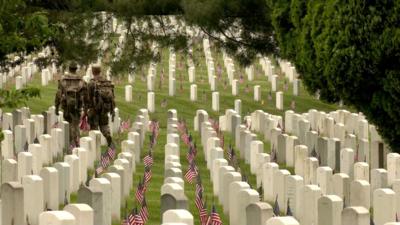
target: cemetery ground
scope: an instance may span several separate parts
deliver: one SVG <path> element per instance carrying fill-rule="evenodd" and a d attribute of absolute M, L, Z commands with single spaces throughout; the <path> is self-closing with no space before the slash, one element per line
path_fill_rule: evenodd
<path fill-rule="evenodd" d="M 222 53 L 214 48 L 212 53 L 215 60 L 216 67 L 220 66 L 223 72 L 217 82 L 217 90 L 220 94 L 219 107 L 219 112 L 212 111 L 212 93 L 208 81 L 204 54 L 202 50 L 194 50 L 194 57 L 199 64 L 196 68 L 195 84 L 197 84 L 197 101 L 193 102 L 190 99 L 190 85 L 186 63 L 187 57 L 181 53 L 176 53 L 177 64 L 176 69 L 176 96 L 168 96 L 168 63 L 169 53 L 168 49 L 163 49 L 161 62 L 157 64 L 156 76 L 154 88 L 155 96 L 155 112 L 150 114 L 150 118 L 160 121 L 160 134 L 153 152 L 154 162 L 152 169 L 153 176 L 146 194 L 146 199 L 149 211 L 149 220 L 147 224 L 160 224 L 161 219 L 160 208 L 160 189 L 164 182 L 164 147 L 166 143 L 167 109 L 177 109 L 178 118 L 186 121 L 188 128 L 197 144 L 198 152 L 196 162 L 201 174 L 208 210 L 214 202 L 224 224 L 229 224 L 228 216 L 223 213 L 222 206 L 218 203 L 218 199 L 213 197 L 212 184 L 210 180 L 210 173 L 207 168 L 202 149 L 199 133 L 194 131 L 193 120 L 197 109 L 205 109 L 211 118 L 218 120 L 219 115 L 224 114 L 226 109 L 234 108 L 234 99 L 242 99 L 242 118 L 259 109 L 272 114 L 283 116 L 285 110 L 291 109 L 291 102 L 295 101 L 295 112 L 301 113 L 313 108 L 327 112 L 336 110 L 339 106 L 326 104 L 307 94 L 300 84 L 299 96 L 293 96 L 292 85 L 288 82 L 285 86 L 284 76 L 279 73 L 279 90 L 284 92 L 284 110 L 277 110 L 275 106 L 275 92 L 270 92 L 271 85 L 257 61 L 254 65 L 254 81 L 248 81 L 244 69 L 235 64 L 236 69 L 235 78 L 239 79 L 241 73 L 243 77 L 243 82 L 239 82 L 239 92 L 238 96 L 232 96 L 230 85 L 224 85 L 224 81 L 228 82 L 227 74 L 222 62 Z M 125 85 L 129 84 L 126 76 L 118 76 L 113 79 L 115 85 L 116 105 L 120 111 L 121 118 L 125 121 L 130 118 L 132 123 L 139 109 L 147 107 L 147 88 L 146 81 L 147 67 L 135 73 L 135 81 L 131 84 L 133 88 L 133 102 L 125 102 Z M 41 99 L 31 99 L 27 104 L 33 114 L 41 113 L 54 103 L 54 99 L 57 87 L 56 81 L 52 81 L 48 86 L 42 87 L 40 81 L 40 74 L 35 74 L 30 85 L 41 88 Z M 144 167 L 143 162 L 137 163 L 129 198 L 127 200 L 127 207 L 121 207 L 121 215 L 123 216 L 136 206 L 140 207 L 135 201 L 134 195 L 139 179 L 143 177 Z M 199 215 L 194 203 L 196 186 L 185 182 L 185 194 L 188 199 L 189 209 L 195 220 L 195 224 L 199 224 Z M 256 188 L 256 177 L 250 173 L 250 166 L 244 163 L 244 159 L 238 159 L 242 175 L 246 175 L 251 186 Z M 186 159 L 187 148 L 181 141 L 180 146 L 180 155 L 183 174 L 189 166 Z M 119 153 L 121 140 L 127 140 L 127 132 L 114 134 L 113 139 Z M 261 85 L 261 101 L 253 101 L 254 85 Z M 230 142 L 234 145 L 230 133 L 224 132 L 225 142 L 225 154 Z M 148 134 L 141 152 L 141 159 L 148 151 L 149 141 Z M 264 141 L 264 152 L 269 153 L 271 148 L 270 143 Z M 164 70 L 164 80 L 161 82 L 161 74 Z M 284 169 L 286 165 L 280 165 L 280 169 Z M 113 224 L 120 224 L 120 221 L 114 221 Z M 286 168 L 293 173 L 293 168 Z M 72 195 L 71 201 L 77 200 Z M 9 82 L 8 86 L 16 86 Z M 94 172 L 89 171 L 89 176 Z M 271 99 L 267 96 L 271 93 Z M 162 101 L 166 106 L 162 107 Z M 13 109 L 5 109 L 6 112 Z"/>

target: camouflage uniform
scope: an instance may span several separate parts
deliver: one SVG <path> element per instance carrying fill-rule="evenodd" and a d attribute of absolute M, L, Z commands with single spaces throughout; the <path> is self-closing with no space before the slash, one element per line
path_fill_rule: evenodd
<path fill-rule="evenodd" d="M 104 108 L 100 106 L 95 105 L 97 101 L 98 95 L 96 88 L 96 84 L 100 81 L 105 81 L 105 78 L 99 75 L 91 80 L 88 85 L 87 105 L 88 109 L 88 120 L 91 130 L 95 130 L 100 129 L 104 137 L 106 138 L 108 146 L 110 146 L 112 142 L 112 139 L 108 122 L 109 122 L 108 113 L 110 113 L 112 117 L 112 120 L 114 120 L 114 110 L 115 106 L 114 95 L 114 91 L 112 94 L 111 111 L 104 110 Z"/>
<path fill-rule="evenodd" d="M 84 106 L 85 99 L 87 87 L 85 82 L 76 74 L 71 75 L 67 75 L 62 77 L 58 82 L 58 89 L 56 94 L 55 103 L 56 111 L 57 115 L 60 104 L 63 111 L 64 120 L 69 121 L 70 141 L 70 146 L 79 146 L 79 137 L 80 135 L 79 130 L 79 126 L 81 114 L 81 111 Z M 79 91 L 76 95 L 76 103 L 72 106 L 68 106 L 66 98 L 65 88 L 62 83 L 66 79 L 74 79 L 79 80 L 81 86 Z"/>

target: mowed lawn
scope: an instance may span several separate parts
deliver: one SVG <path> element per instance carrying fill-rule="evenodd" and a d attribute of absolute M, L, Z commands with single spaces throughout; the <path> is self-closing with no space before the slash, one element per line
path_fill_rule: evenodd
<path fill-rule="evenodd" d="M 162 60 L 157 65 L 155 88 L 156 111 L 150 114 L 150 118 L 159 120 L 161 129 L 154 152 L 154 164 L 152 170 L 153 176 L 146 195 L 146 199 L 150 214 L 150 218 L 147 224 L 157 225 L 161 223 L 160 204 L 160 192 L 164 179 L 164 147 L 166 143 L 167 109 L 177 109 L 179 119 L 184 119 L 196 142 L 199 150 L 196 160 L 202 179 L 205 192 L 203 197 L 207 199 L 207 205 L 210 212 L 213 201 L 215 203 L 224 223 L 229 225 L 229 216 L 222 214 L 222 207 L 212 193 L 212 184 L 210 180 L 210 174 L 207 169 L 198 132 L 194 132 L 193 125 L 193 119 L 197 109 L 205 109 L 209 114 L 210 118 L 218 119 L 218 116 L 224 114 L 226 109 L 234 108 L 234 99 L 242 99 L 242 117 L 256 110 L 260 109 L 270 113 L 283 116 L 285 110 L 290 109 L 292 100 L 296 103 L 295 111 L 302 113 L 313 108 L 327 112 L 336 110 L 339 106 L 324 103 L 307 94 L 301 85 L 299 96 L 293 96 L 291 84 L 287 85 L 288 89 L 285 91 L 285 83 L 282 75 L 278 69 L 279 76 L 279 90 L 284 91 L 284 110 L 276 110 L 275 105 L 275 92 L 270 92 L 271 86 L 259 64 L 255 61 L 254 80 L 249 82 L 243 68 L 236 65 L 236 79 L 243 75 L 244 81 L 240 85 L 239 96 L 231 96 L 231 86 L 224 87 L 224 80 L 228 78 L 223 64 L 222 53 L 216 49 L 213 49 L 213 56 L 216 66 L 220 65 L 224 72 L 218 82 L 217 90 L 220 94 L 220 112 L 214 112 L 211 108 L 211 98 L 212 92 L 208 83 L 207 72 L 204 55 L 202 49 L 194 51 L 194 55 L 199 64 L 196 68 L 196 82 L 198 89 L 198 101 L 190 102 L 190 85 L 186 63 L 186 56 L 176 52 L 177 63 L 176 68 L 176 95 L 172 97 L 168 96 L 168 66 L 169 52 L 166 48 L 162 52 Z M 124 121 L 130 118 L 133 122 L 139 108 L 147 108 L 147 85 L 146 78 L 148 67 L 136 73 L 136 78 L 133 84 L 133 102 L 125 102 L 125 87 L 128 83 L 126 75 L 120 75 L 114 78 L 116 99 L 116 104 L 120 111 L 120 115 Z M 40 75 L 36 73 L 30 85 L 41 88 L 41 98 L 30 100 L 27 105 L 34 114 L 43 112 L 54 103 L 54 98 L 57 86 L 55 80 L 45 87 L 40 86 Z M 136 172 L 133 176 L 134 183 L 126 207 L 121 208 L 122 215 L 136 207 L 141 208 L 136 204 L 134 195 L 138 181 L 143 177 L 144 167 L 142 162 L 136 165 Z M 195 224 L 199 224 L 198 213 L 194 203 L 194 192 L 195 186 L 185 182 L 185 193 L 189 202 L 189 208 L 195 219 Z M 245 164 L 243 159 L 239 163 L 242 174 L 246 175 L 252 187 L 256 187 L 255 177 L 250 174 L 249 165 Z M 181 141 L 180 146 L 180 160 L 183 174 L 187 171 L 188 165 L 186 158 L 187 147 Z M 263 102 L 253 102 L 253 85 L 261 85 Z M 113 136 L 119 150 L 120 142 L 126 139 L 127 132 Z M 142 158 L 148 152 L 149 138 L 145 137 L 145 146 L 142 150 Z M 231 140 L 231 135 L 225 132 L 225 151 Z M 270 146 L 268 142 L 264 142 L 264 152 L 270 152 Z M 168 105 L 163 109 L 160 104 L 164 99 Z M 164 71 L 164 80 L 160 82 L 160 74 Z M 115 220 L 113 224 L 120 224 L 120 220 Z M 8 86 L 14 86 L 11 82 Z M 271 93 L 272 99 L 268 97 Z M 259 136 L 261 141 L 263 136 Z"/>

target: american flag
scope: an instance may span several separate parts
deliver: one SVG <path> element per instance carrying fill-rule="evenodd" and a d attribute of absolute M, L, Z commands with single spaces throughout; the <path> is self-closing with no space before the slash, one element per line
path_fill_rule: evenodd
<path fill-rule="evenodd" d="M 110 162 L 110 159 L 108 155 L 103 154 L 102 156 L 101 154 L 101 164 L 103 168 L 107 168 Z"/>
<path fill-rule="evenodd" d="M 358 162 L 359 158 L 358 160 L 359 156 L 359 144 L 357 143 L 356 147 L 356 151 L 354 155 L 354 163 Z"/>
<path fill-rule="evenodd" d="M 208 215 L 205 205 L 203 204 L 201 208 L 199 210 L 199 214 L 201 225 L 209 225 L 207 224 L 208 220 Z"/>
<path fill-rule="evenodd" d="M 154 128 L 153 132 L 156 137 L 157 140 L 158 136 L 159 134 L 160 136 L 160 122 L 157 121 L 155 127 L 154 125 L 155 129 Z"/>
<path fill-rule="evenodd" d="M 231 144 L 230 144 L 228 149 L 227 154 L 228 161 L 232 161 L 233 158 L 235 153 L 233 148 Z"/>
<path fill-rule="evenodd" d="M 258 189 L 257 190 L 258 194 L 259 192 L 260 201 L 263 201 L 263 197 L 264 191 L 263 190 L 262 181 Z"/>
<path fill-rule="evenodd" d="M 188 151 L 187 156 L 186 156 L 189 163 L 192 162 L 195 156 L 194 153 L 193 148 L 194 147 L 190 146 Z"/>
<path fill-rule="evenodd" d="M 199 173 L 197 176 L 196 188 L 195 193 L 197 199 L 197 196 L 202 195 L 203 191 L 203 188 L 200 175 Z"/>
<path fill-rule="evenodd" d="M 189 142 L 192 143 L 193 139 L 192 135 L 189 133 Z"/>
<path fill-rule="evenodd" d="M 196 178 L 197 174 L 197 169 L 194 161 L 193 160 L 190 164 L 190 165 L 185 175 L 186 180 L 191 184 L 193 183 L 194 178 Z"/>
<path fill-rule="evenodd" d="M 197 145 L 195 141 L 192 145 L 193 149 L 193 153 L 196 157 L 197 153 Z"/>
<path fill-rule="evenodd" d="M 288 197 L 287 204 L 287 211 L 286 216 L 293 216 L 292 209 L 291 211 L 290 205 L 290 201 L 288 200 L 290 200 Z"/>
<path fill-rule="evenodd" d="M 150 181 L 152 177 L 152 172 L 150 168 L 151 167 L 145 167 L 144 176 L 144 185 L 147 186 Z"/>
<path fill-rule="evenodd" d="M 120 132 L 128 131 L 130 128 L 130 126 L 131 122 L 129 118 L 127 121 L 122 121 L 120 127 Z"/>
<path fill-rule="evenodd" d="M 145 167 L 151 167 L 153 164 L 153 159 L 151 150 L 150 148 L 148 153 L 143 159 Z"/>
<path fill-rule="evenodd" d="M 149 216 L 149 212 L 147 206 L 146 200 L 144 196 L 141 208 L 139 213 L 144 223 L 146 223 L 148 220 Z"/>
<path fill-rule="evenodd" d="M 310 154 L 311 157 L 313 157 L 317 158 L 318 156 L 317 152 L 316 151 L 315 146 L 313 146 L 313 148 Z"/>
<path fill-rule="evenodd" d="M 128 219 L 129 225 L 135 225 L 136 218 L 135 217 L 137 213 L 137 209 L 135 209 L 137 208 L 133 209 L 131 213 L 129 214 Z"/>
<path fill-rule="evenodd" d="M 183 133 L 181 136 L 182 141 L 187 145 L 189 145 L 190 144 L 189 137 L 187 133 Z"/>
<path fill-rule="evenodd" d="M 151 150 L 154 146 L 155 144 L 155 138 L 154 133 L 153 133 L 149 135 L 149 140 L 151 142 L 149 142 Z"/>
<path fill-rule="evenodd" d="M 140 182 L 139 180 L 139 182 L 135 195 L 136 198 L 139 203 L 142 203 L 144 196 L 144 187 L 141 180 Z"/>
<path fill-rule="evenodd" d="M 34 144 L 39 144 L 39 140 L 38 140 L 37 136 L 36 136 L 33 141 Z"/>
<path fill-rule="evenodd" d="M 271 152 L 271 158 L 272 162 L 277 162 L 277 153 L 275 148 L 273 144 Z"/>
<path fill-rule="evenodd" d="M 220 147 L 223 148 L 224 148 L 224 136 L 221 131 L 219 136 L 220 140 Z"/>
<path fill-rule="evenodd" d="M 101 174 L 104 170 L 105 169 L 101 166 L 100 166 L 96 168 L 96 172 L 97 174 Z"/>
<path fill-rule="evenodd" d="M 90 127 L 88 121 L 88 117 L 87 115 L 83 117 L 82 117 L 80 121 L 79 128 L 80 126 L 80 130 L 85 131 L 89 131 L 90 129 Z"/>
<path fill-rule="evenodd" d="M 213 205 L 212 208 L 211 216 L 210 217 L 210 221 L 209 225 L 222 225 L 222 221 L 218 213 L 216 212 L 215 205 Z"/>
<path fill-rule="evenodd" d="M 150 129 L 151 131 L 155 137 L 156 138 L 158 137 L 159 133 L 159 121 L 152 121 L 150 125 Z"/>
<path fill-rule="evenodd" d="M 27 141 L 26 140 L 24 147 L 24 151 L 27 152 L 29 148 L 29 145 Z"/>
<path fill-rule="evenodd" d="M 247 130 L 251 129 L 251 121 L 247 120 L 246 121 L 245 125 Z"/>
<path fill-rule="evenodd" d="M 219 122 L 215 121 L 213 124 L 213 127 L 216 132 L 219 132 L 220 131 Z"/>
<path fill-rule="evenodd" d="M 141 215 L 137 214 L 136 216 L 135 214 L 135 221 L 134 225 L 144 225 L 145 223 L 142 218 Z"/>
<path fill-rule="evenodd" d="M 122 220 L 122 221 L 121 225 L 129 225 L 129 221 L 126 219 Z"/>
<path fill-rule="evenodd" d="M 151 121 L 149 125 L 149 130 L 152 131 L 153 131 L 154 127 L 154 121 Z"/>
<path fill-rule="evenodd" d="M 115 158 L 116 152 L 115 148 L 111 147 L 109 147 L 107 151 L 108 156 L 113 160 Z"/>
<path fill-rule="evenodd" d="M 278 196 L 277 194 L 273 208 L 273 212 L 275 216 L 279 216 L 280 210 L 279 204 L 278 201 Z"/>
<path fill-rule="evenodd" d="M 52 128 L 59 128 L 59 122 L 57 121 L 53 124 Z"/>
<path fill-rule="evenodd" d="M 186 125 L 185 125 L 184 121 L 180 120 L 177 125 L 178 131 L 182 133 L 184 132 L 185 128 Z"/>
<path fill-rule="evenodd" d="M 197 196 L 196 194 L 196 199 L 194 201 L 195 204 L 197 209 L 199 210 L 199 212 L 204 208 L 203 199 L 203 194 L 201 191 Z"/>

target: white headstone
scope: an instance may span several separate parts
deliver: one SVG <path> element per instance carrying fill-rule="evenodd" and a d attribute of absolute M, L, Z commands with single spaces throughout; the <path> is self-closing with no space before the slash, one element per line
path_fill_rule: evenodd
<path fill-rule="evenodd" d="M 197 86 L 196 84 L 192 84 L 190 87 L 190 100 L 194 102 L 197 101 Z"/>
<path fill-rule="evenodd" d="M 126 85 L 125 88 L 125 101 L 128 102 L 132 102 L 132 85 Z"/>
<path fill-rule="evenodd" d="M 260 101 L 261 99 L 261 89 L 260 85 L 255 85 L 254 88 L 254 101 Z"/>
<path fill-rule="evenodd" d="M 94 212 L 92 208 L 89 205 L 85 204 L 69 204 L 65 206 L 63 210 L 70 213 L 74 216 L 76 221 L 76 225 L 82 225 L 80 224 L 90 225 L 94 225 Z"/>
<path fill-rule="evenodd" d="M 359 206 L 355 207 L 348 207 L 342 210 L 342 225 L 370 225 L 370 219 L 369 210 L 366 209 L 366 208 Z"/>
<path fill-rule="evenodd" d="M 166 211 L 165 211 L 162 216 L 162 218 L 163 224 L 167 224 L 174 223 L 189 225 L 194 225 L 194 220 L 192 214 L 188 211 L 184 209 L 171 209 Z"/>
<path fill-rule="evenodd" d="M 383 225 L 388 222 L 392 222 L 395 221 L 397 216 L 396 211 L 396 202 L 395 193 L 392 189 L 386 188 L 384 189 L 378 189 L 374 191 L 373 198 L 373 219 L 376 225 Z"/>
<path fill-rule="evenodd" d="M 271 84 L 271 90 L 274 92 L 276 92 L 278 88 L 278 76 L 276 75 L 272 75 Z"/>
<path fill-rule="evenodd" d="M 45 205 L 49 209 L 54 210 L 58 210 L 59 204 L 60 204 L 59 199 L 59 175 L 57 169 L 53 167 L 45 167 L 40 171 L 40 175 L 43 180 L 44 195 Z"/>
<path fill-rule="evenodd" d="M 70 213 L 66 211 L 48 211 L 40 214 L 39 219 L 39 225 L 76 225 L 76 220 L 74 216 Z"/>
<path fill-rule="evenodd" d="M 149 112 L 153 113 L 155 110 L 155 93 L 153 92 L 148 92 L 147 95 L 147 108 L 149 111 Z"/>
<path fill-rule="evenodd" d="M 351 182 L 350 187 L 350 205 L 353 206 L 362 206 L 368 209 L 370 208 L 370 185 L 367 181 L 363 180 L 356 180 Z"/>
<path fill-rule="evenodd" d="M 219 109 L 219 92 L 213 92 L 212 95 L 212 107 L 213 111 L 217 111 L 218 113 Z"/>
<path fill-rule="evenodd" d="M 341 220 L 341 215 L 343 207 L 343 202 L 341 198 L 335 195 L 326 195 L 318 199 L 318 225 L 340 225 L 342 224 Z"/>
<path fill-rule="evenodd" d="M 112 196 L 111 183 L 105 178 L 93 178 L 92 180 L 91 178 L 89 185 L 99 190 L 101 190 L 103 198 L 103 208 L 102 206 L 103 211 L 102 213 L 104 225 L 111 225 L 111 216 Z"/>
<path fill-rule="evenodd" d="M 44 211 L 45 204 L 44 203 L 44 194 L 43 181 L 41 177 L 36 175 L 28 175 L 22 177 L 22 185 L 24 189 L 24 210 L 29 221 L 33 225 L 39 225 L 39 214 Z"/>
<path fill-rule="evenodd" d="M 276 93 L 276 108 L 279 110 L 283 110 L 284 101 L 283 97 L 285 96 L 283 96 L 283 92 L 279 92 L 281 91 L 277 92 Z"/>

